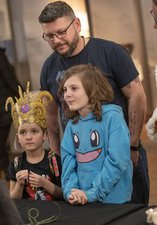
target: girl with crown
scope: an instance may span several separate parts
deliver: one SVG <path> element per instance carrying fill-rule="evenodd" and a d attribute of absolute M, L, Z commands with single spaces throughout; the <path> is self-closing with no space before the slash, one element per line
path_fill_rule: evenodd
<path fill-rule="evenodd" d="M 50 93 L 46 91 L 32 92 L 29 91 L 29 83 L 28 81 L 26 93 L 25 91 L 24 94 L 19 86 L 19 100 L 15 96 L 16 104 L 10 96 L 6 102 L 6 111 L 8 108 L 8 104 L 11 103 L 11 113 L 13 120 L 16 133 L 15 140 L 15 148 L 22 150 L 22 154 L 10 162 L 7 174 L 7 178 L 10 182 L 10 192 L 11 198 L 16 199 L 26 199 L 39 200 L 37 199 L 46 200 L 50 200 L 62 198 L 61 184 L 60 179 L 61 169 L 60 156 L 54 153 L 55 152 L 45 150 L 43 144 L 47 137 L 47 118 L 46 107 L 53 99 Z"/>

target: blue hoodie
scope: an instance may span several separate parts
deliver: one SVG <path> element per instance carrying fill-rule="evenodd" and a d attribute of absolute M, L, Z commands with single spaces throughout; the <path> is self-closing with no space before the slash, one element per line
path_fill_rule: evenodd
<path fill-rule="evenodd" d="M 80 117 L 78 124 L 73 124 L 71 120 L 67 124 L 61 144 L 62 174 L 61 181 L 62 179 L 62 186 L 64 197 L 67 201 L 72 188 L 76 188 L 85 191 L 88 201 L 91 202 L 99 201 L 105 203 L 124 203 L 130 201 L 132 190 L 132 164 L 130 156 L 130 137 L 128 128 L 124 119 L 121 107 L 112 104 L 102 105 L 102 120 L 97 122 L 92 112 L 85 117 Z"/>

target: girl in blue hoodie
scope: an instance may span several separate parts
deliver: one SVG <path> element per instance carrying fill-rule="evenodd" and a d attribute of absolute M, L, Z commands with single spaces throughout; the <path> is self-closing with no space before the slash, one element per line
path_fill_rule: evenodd
<path fill-rule="evenodd" d="M 65 199 L 71 204 L 84 204 L 97 201 L 104 203 L 122 203 L 129 202 L 131 198 L 132 188 L 132 164 L 130 156 L 130 140 L 129 131 L 126 124 L 121 107 L 110 103 L 114 99 L 112 88 L 103 74 L 96 67 L 89 65 L 76 65 L 66 71 L 60 87 L 59 94 L 62 95 L 68 107 L 65 113 L 69 120 L 67 124 L 61 144 L 62 174 L 62 187 Z"/>

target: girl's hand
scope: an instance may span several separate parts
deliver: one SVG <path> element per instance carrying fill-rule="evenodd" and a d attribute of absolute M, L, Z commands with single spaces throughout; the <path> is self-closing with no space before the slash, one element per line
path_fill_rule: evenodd
<path fill-rule="evenodd" d="M 28 170 L 21 170 L 16 173 L 16 177 L 17 183 L 23 186 L 24 186 L 25 182 L 28 182 Z"/>
<path fill-rule="evenodd" d="M 88 199 L 87 201 L 87 197 L 84 191 L 77 189 L 73 189 L 72 188 L 71 193 L 69 196 L 68 202 L 73 205 L 75 204 L 79 204 L 83 205 L 87 203 Z"/>
<path fill-rule="evenodd" d="M 39 187 L 43 187 L 45 182 L 45 180 L 46 178 L 42 176 L 31 171 L 29 173 L 29 182 L 31 186 L 32 187 L 36 188 Z"/>

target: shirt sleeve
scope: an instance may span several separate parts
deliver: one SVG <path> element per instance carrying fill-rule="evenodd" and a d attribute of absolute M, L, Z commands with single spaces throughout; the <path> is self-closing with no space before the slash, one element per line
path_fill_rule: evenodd
<path fill-rule="evenodd" d="M 108 61 L 112 70 L 112 73 L 115 75 L 116 81 L 120 88 L 122 88 L 128 84 L 138 76 L 139 74 L 133 61 L 131 57 L 127 51 L 120 45 L 115 45 L 109 53 L 109 57 Z"/>
<path fill-rule="evenodd" d="M 70 127 L 70 122 L 68 122 L 67 126 L 64 133 L 63 139 L 61 143 L 61 153 L 62 171 L 62 175 L 61 177 L 63 194 L 65 199 L 67 200 L 71 192 L 71 189 L 74 188 L 79 188 L 78 181 L 77 170 L 76 155 L 72 137 L 72 133 Z"/>
<path fill-rule="evenodd" d="M 14 160 L 10 162 L 9 165 L 6 176 L 6 180 L 9 181 L 11 180 L 16 182 L 16 172 L 14 166 Z"/>
<path fill-rule="evenodd" d="M 43 65 L 41 71 L 40 78 L 40 82 L 41 90 L 43 90 L 50 91 L 47 84 L 47 78 L 46 74 L 47 66 L 47 60 Z"/>

